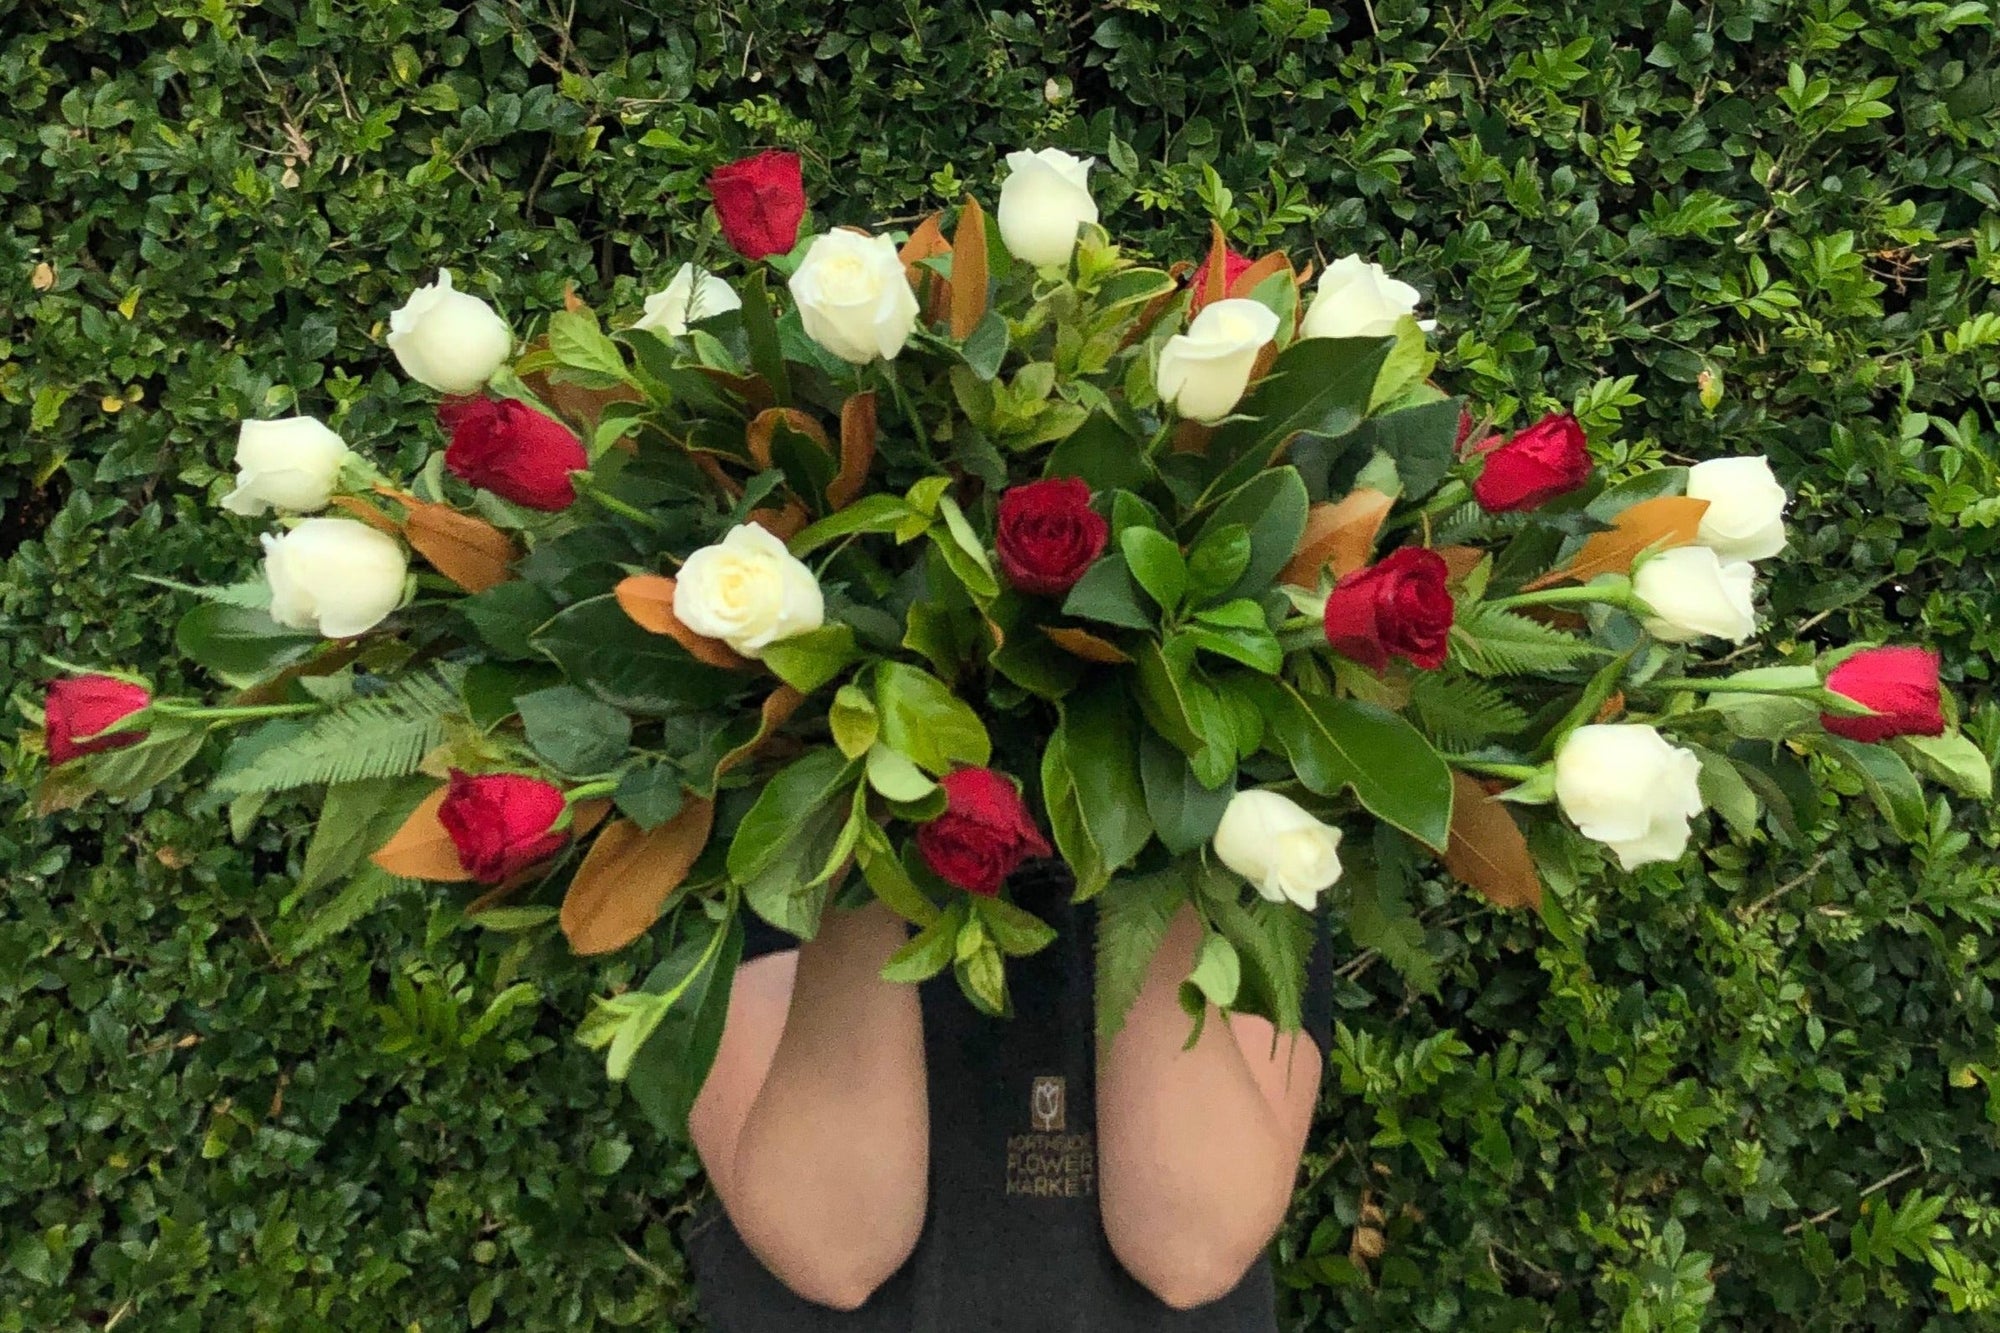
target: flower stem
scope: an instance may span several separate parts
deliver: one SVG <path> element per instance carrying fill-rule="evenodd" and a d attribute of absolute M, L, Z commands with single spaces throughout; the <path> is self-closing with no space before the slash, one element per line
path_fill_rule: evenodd
<path fill-rule="evenodd" d="M 1600 604 L 1629 609 L 1633 605 L 1629 585 L 1622 581 L 1616 584 L 1593 584 L 1556 587 L 1487 600 L 1482 605 L 1492 609 L 1515 609 L 1520 607 L 1589 604 Z"/>
<path fill-rule="evenodd" d="M 1643 687 L 1706 693 L 1731 693 L 1786 697 L 1804 696 L 1817 698 L 1825 688 L 1820 681 L 1789 687 L 1777 687 L 1754 683 L 1737 682 L 1726 679 L 1707 681 L 1691 678 L 1677 678 L 1659 677 L 1645 682 Z"/>
<path fill-rule="evenodd" d="M 1542 769 L 1532 765 L 1513 764 L 1484 761 L 1453 754 L 1441 755 L 1451 766 L 1465 771 L 1520 781 L 1527 781 L 1540 775 Z"/>
<path fill-rule="evenodd" d="M 620 780 L 616 778 L 598 780 L 578 785 L 565 793 L 565 799 L 571 806 L 585 800 L 614 793 L 620 785 Z"/>
<path fill-rule="evenodd" d="M 888 384 L 891 394 L 925 455 L 935 463 L 930 440 L 901 380 L 892 363 L 886 361 L 881 364 L 881 376 Z"/>
<path fill-rule="evenodd" d="M 570 474 L 577 489 L 606 510 L 618 514 L 657 532 L 669 531 L 669 526 L 664 521 L 635 507 L 605 492 L 588 471 L 579 470 Z"/>
<path fill-rule="evenodd" d="M 226 706 L 207 706 L 166 699 L 155 699 L 150 706 L 150 711 L 164 717 L 204 721 L 231 721 L 304 714 L 322 711 L 324 704 L 308 703 Z"/>

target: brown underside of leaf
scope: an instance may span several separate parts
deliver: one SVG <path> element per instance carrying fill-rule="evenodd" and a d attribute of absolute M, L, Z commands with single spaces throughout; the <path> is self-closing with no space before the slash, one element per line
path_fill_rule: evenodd
<path fill-rule="evenodd" d="M 1680 547 L 1694 543 L 1708 501 L 1680 496 L 1662 496 L 1633 505 L 1616 516 L 1612 529 L 1590 535 L 1570 565 L 1547 573 L 1523 586 L 1525 592 L 1569 580 L 1585 582 L 1603 573 L 1628 573 L 1636 557 L 1650 547 Z"/>
<path fill-rule="evenodd" d="M 627 576 L 613 589 L 618 605 L 634 622 L 650 632 L 672 638 L 692 656 L 707 665 L 730 670 L 746 668 L 751 663 L 722 642 L 697 633 L 680 621 L 673 609 L 676 580 L 655 573 Z"/>
<path fill-rule="evenodd" d="M 851 396 L 842 404 L 841 419 L 840 468 L 827 490 L 827 501 L 832 510 L 844 507 L 858 497 L 866 482 L 869 470 L 875 457 L 878 428 L 876 394 L 872 389 Z"/>
<path fill-rule="evenodd" d="M 1445 864 L 1449 873 L 1499 907 L 1541 906 L 1542 888 L 1537 870 L 1523 834 L 1503 802 L 1495 800 L 1471 777 L 1453 770 L 1454 800 Z"/>
<path fill-rule="evenodd" d="M 809 439 L 831 455 L 832 446 L 824 428 L 810 415 L 793 408 L 769 408 L 759 413 L 746 427 L 746 445 L 751 458 L 761 470 L 772 468 L 772 439 L 777 428 L 781 425 Z"/>
<path fill-rule="evenodd" d="M 707 452 L 691 451 L 689 455 L 697 467 L 701 470 L 727 495 L 732 499 L 740 498 L 744 490 L 743 485 L 729 476 L 715 457 Z"/>
<path fill-rule="evenodd" d="M 977 200 L 968 195 L 959 217 L 952 241 L 953 267 L 950 315 L 950 331 L 953 338 L 963 341 L 982 321 L 987 308 L 988 267 L 985 216 Z"/>
<path fill-rule="evenodd" d="M 920 266 L 923 260 L 952 253 L 952 247 L 942 233 L 941 213 L 933 213 L 915 230 L 899 252 L 908 279 L 923 308 L 922 320 L 927 327 L 949 317 L 951 306 L 951 284 L 935 271 Z"/>
<path fill-rule="evenodd" d="M 510 566 L 520 553 L 511 538 L 486 520 L 459 512 L 446 505 L 408 498 L 404 502 L 408 508 L 403 532 L 410 545 L 425 557 L 437 570 L 470 594 L 484 591 L 512 579 Z"/>
<path fill-rule="evenodd" d="M 808 511 L 796 500 L 788 499 L 781 509 L 761 508 L 751 511 L 747 516 L 748 520 L 764 528 L 782 541 L 788 541 L 806 526 L 809 519 Z"/>
<path fill-rule="evenodd" d="M 462 882 L 473 878 L 462 863 L 456 848 L 438 818 L 438 812 L 448 792 L 448 785 L 440 784 L 414 809 L 394 835 L 370 856 L 373 863 L 391 874 L 407 878 L 446 882 Z"/>
<path fill-rule="evenodd" d="M 45 816 L 80 807 L 96 794 L 96 789 L 82 775 L 80 766 L 73 768 L 65 766 L 51 769 L 36 786 L 34 794 L 34 808 L 38 816 Z"/>
<path fill-rule="evenodd" d="M 739 376 L 717 368 L 704 366 L 695 368 L 728 394 L 740 400 L 753 415 L 775 404 L 776 399 L 768 383 L 759 375 Z"/>
<path fill-rule="evenodd" d="M 238 692 L 226 700 L 227 706 L 251 706 L 282 702 L 292 681 L 301 677 L 328 675 L 341 669 L 359 657 L 366 646 L 362 639 L 356 638 L 327 648 L 311 659 L 285 668 L 266 681 Z"/>
<path fill-rule="evenodd" d="M 1453 545 L 1433 549 L 1445 561 L 1448 571 L 1448 581 L 1453 584 L 1462 583 L 1473 571 L 1485 557 L 1486 553 L 1482 548 L 1466 545 Z"/>
<path fill-rule="evenodd" d="M 564 309 L 570 313 L 579 313 L 589 309 L 588 305 L 583 301 L 577 293 L 573 282 L 566 280 L 563 299 Z"/>
<path fill-rule="evenodd" d="M 713 825 L 713 802 L 691 797 L 673 818 L 647 832 L 626 818 L 612 823 L 597 836 L 571 882 L 560 911 L 560 924 L 575 953 L 582 955 L 603 954 L 626 946 L 649 930 L 706 845 Z"/>
<path fill-rule="evenodd" d="M 394 519 L 360 497 L 349 495 L 331 496 L 330 504 L 371 527 L 390 536 L 401 537 L 403 527 Z"/>
<path fill-rule="evenodd" d="M 1281 252 L 1274 252 L 1255 261 L 1239 274 L 1226 293 L 1228 298 L 1248 298 L 1261 283 L 1278 272 L 1291 273 L 1290 258 Z"/>
<path fill-rule="evenodd" d="M 1593 719 L 1596 723 L 1607 723 L 1624 711 L 1625 697 L 1622 691 L 1615 691 L 1602 705 Z"/>
<path fill-rule="evenodd" d="M 1194 270 L 1195 265 L 1184 259 L 1175 261 L 1168 268 L 1168 273 L 1175 283 L 1174 287 L 1149 301 L 1143 308 L 1138 318 L 1128 330 L 1120 344 L 1121 350 L 1144 338 L 1148 332 L 1166 310 L 1181 294 L 1180 281 Z"/>
<path fill-rule="evenodd" d="M 1376 538 L 1393 505 L 1393 498 L 1383 492 L 1365 487 L 1354 490 L 1340 500 L 1310 506 L 1306 528 L 1294 556 L 1281 573 L 1280 580 L 1304 588 L 1317 588 L 1321 570 L 1330 568 L 1336 579 L 1368 565 Z"/>
<path fill-rule="evenodd" d="M 1203 274 L 1203 290 L 1195 295 L 1203 305 L 1225 298 L 1227 289 L 1226 283 L 1228 246 L 1224 232 L 1219 223 L 1211 220 L 1211 246 L 1206 259 Z"/>
<path fill-rule="evenodd" d="M 718 778 L 759 750 L 803 702 L 805 696 L 791 685 L 781 685 L 765 699 L 760 711 L 761 720 L 758 732 L 748 741 L 725 754 L 715 767 Z"/>
<path fill-rule="evenodd" d="M 1192 419 L 1184 419 L 1176 426 L 1171 444 L 1172 451 L 1176 453 L 1186 453 L 1205 454 L 1214 433 L 1214 427 Z"/>
<path fill-rule="evenodd" d="M 643 400 L 643 395 L 631 386 L 622 384 L 602 389 L 556 380 L 551 369 L 536 369 L 520 376 L 520 381 L 541 405 L 563 418 L 588 441 L 593 437 L 606 407 L 613 402 Z M 542 336 L 529 344 L 525 356 L 548 350 L 548 339 Z"/>
<path fill-rule="evenodd" d="M 1126 663 L 1134 660 L 1115 644 L 1080 627 L 1041 626 L 1045 635 L 1063 649 L 1084 660 L 1110 665 Z"/>

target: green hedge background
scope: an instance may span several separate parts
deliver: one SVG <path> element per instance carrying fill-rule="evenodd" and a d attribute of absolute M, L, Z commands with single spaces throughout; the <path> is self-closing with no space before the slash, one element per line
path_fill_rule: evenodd
<path fill-rule="evenodd" d="M 588 0 L 263 0 L 0 4 L 0 666 L 10 701 L 37 701 L 54 655 L 156 672 L 165 689 L 218 691 L 176 666 L 171 627 L 187 599 L 135 576 L 226 582 L 254 571 L 258 525 L 216 509 L 239 419 L 310 410 L 391 468 L 418 458 L 435 427 L 379 342 L 388 311 L 440 264 L 518 318 L 555 309 L 569 281 L 605 308 L 629 310 L 694 247 L 712 165 L 773 142 L 802 151 L 819 223 L 908 221 L 995 181 L 1005 150 L 1051 143 L 1096 154 L 1107 224 L 1164 258 L 1197 257 L 1212 215 L 1240 246 L 1364 252 L 1435 296 L 1448 380 L 1512 421 L 1557 403 L 1577 409 L 1610 464 L 1765 451 L 1796 497 L 1791 552 L 1772 568 L 1773 648 L 1874 637 L 1934 644 L 1988 756 L 2000 749 L 1991 663 L 1999 646 L 2000 82 L 1993 3 L 1736 0 L 1689 5 L 1154 0 L 703 4 Z M 1962 1330 L 2000 1327 L 2000 818 L 1939 798 L 1928 837 L 1900 846 L 1862 798 L 1827 804 L 1810 853 L 1717 843 L 1676 871 L 1554 888 L 1557 922 L 1494 913 L 1434 884 L 1424 914 L 1449 959 L 1438 996 L 1411 995 L 1365 954 L 1343 967 L 1342 1032 L 1282 1261 L 1289 1328 L 1395 1330 Z M 12 706 L 0 727 L 0 1332 L 696 1328 L 674 1232 L 701 1188 L 691 1157 L 656 1138 L 570 1032 L 588 997 L 645 965 L 643 955 L 586 973 L 546 946 L 460 926 L 451 896 L 400 899 L 298 958 L 288 946 L 325 903 L 293 893 L 305 811 L 280 809 L 235 843 L 220 812 L 196 808 L 200 767 L 137 805 L 35 819 L 23 800 L 41 765 Z M 542 1004 L 492 1008 L 518 978 L 542 988 Z"/>

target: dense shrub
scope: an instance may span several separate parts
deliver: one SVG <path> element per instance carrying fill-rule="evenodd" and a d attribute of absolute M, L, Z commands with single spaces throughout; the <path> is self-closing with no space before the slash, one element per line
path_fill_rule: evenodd
<path fill-rule="evenodd" d="M 34 4 L 0 6 L 0 650 L 12 699 L 31 703 L 59 659 L 143 668 L 180 690 L 170 627 L 186 598 L 137 575 L 219 583 L 250 573 L 257 526 L 214 508 L 237 420 L 304 407 L 391 463 L 430 429 L 378 342 L 387 311 L 440 263 L 514 313 L 553 309 L 567 282 L 624 309 L 700 241 L 705 170 L 755 144 L 799 148 L 822 222 L 910 220 L 993 178 L 998 153 L 1046 141 L 1097 154 L 1107 223 L 1167 258 L 1194 254 L 1213 215 L 1239 244 L 1367 252 L 1436 295 L 1449 378 L 1505 416 L 1573 404 L 1610 462 L 1766 451 L 1797 497 L 1790 562 L 1773 565 L 1776 618 L 1825 643 L 1875 636 L 1936 644 L 1988 756 L 2000 749 L 1991 663 L 1999 643 L 2000 85 L 1992 4 L 1838 0 L 1316 7 L 1303 0 L 1046 0 L 1009 9 L 921 3 L 375 5 L 346 0 Z M 1439 995 L 1410 995 L 1365 954 L 1343 968 L 1343 1026 L 1297 1212 L 1281 1243 L 1301 1328 L 1971 1330 L 2000 1320 L 1999 820 L 1940 799 L 1928 836 L 1905 846 L 1857 799 L 1825 809 L 1810 856 L 1721 842 L 1677 871 L 1556 885 L 1547 921 L 1498 916 L 1437 885 L 1423 906 L 1453 954 Z M 297 959 L 287 947 L 320 903 L 292 892 L 304 830 L 278 813 L 234 840 L 220 811 L 188 808 L 200 772 L 140 803 L 34 820 L 20 797 L 40 765 L 10 709 L 0 844 L 0 1329 L 562 1329 L 693 1326 L 673 1229 L 698 1187 L 690 1157 L 656 1138 L 569 1035 L 587 997 L 646 960 L 584 976 L 508 936 L 462 928 L 450 901 L 400 900 Z M 495 1000 L 525 978 L 542 1002 Z"/>

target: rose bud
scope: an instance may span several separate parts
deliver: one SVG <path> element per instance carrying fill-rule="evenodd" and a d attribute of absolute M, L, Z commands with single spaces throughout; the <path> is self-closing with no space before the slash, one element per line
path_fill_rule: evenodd
<path fill-rule="evenodd" d="M 1310 912 L 1321 892 L 1339 880 L 1343 868 L 1337 855 L 1342 831 L 1317 819 L 1292 800 L 1276 792 L 1254 789 L 1239 791 L 1230 799 L 1212 840 L 1216 854 L 1224 864 L 1248 881 L 1264 899 L 1274 902 L 1288 901 Z"/>
<path fill-rule="evenodd" d="M 272 508 L 299 513 L 312 513 L 327 507 L 349 450 L 339 435 L 310 415 L 268 420 L 242 421 L 234 456 L 238 472 L 236 485 L 220 502 L 223 508 L 240 515 L 259 516 Z"/>
<path fill-rule="evenodd" d="M 1241 298 L 1213 302 L 1191 321 L 1186 332 L 1169 337 L 1160 352 L 1156 384 L 1161 397 L 1183 416 L 1209 424 L 1225 418 L 1242 398 L 1261 351 L 1275 336 L 1279 322 L 1276 313 L 1257 301 Z"/>
<path fill-rule="evenodd" d="M 787 285 L 797 305 L 802 326 L 808 337 L 842 360 L 858 365 L 897 356 L 915 329 L 920 309 L 894 242 L 887 235 L 864 236 L 841 229 L 815 237 Z"/>
<path fill-rule="evenodd" d="M 1004 492 L 999 500 L 996 548 L 1002 570 L 1011 586 L 1023 592 L 1043 596 L 1061 596 L 1069 591 L 1107 547 L 1109 523 L 1091 508 L 1091 493 L 1087 482 L 1065 476 L 1015 485 Z"/>
<path fill-rule="evenodd" d="M 1699 787 L 1700 762 L 1692 751 L 1671 745 L 1654 727 L 1643 723 L 1581 725 L 1565 739 L 1555 759 L 1555 793 L 1561 810 L 1585 836 L 1609 846 L 1627 872 L 1647 863 L 1678 860 L 1687 846 L 1690 819 L 1704 809 Z"/>
<path fill-rule="evenodd" d="M 721 640 L 741 656 L 757 659 L 771 643 L 819 629 L 824 619 L 824 596 L 811 569 L 790 554 L 784 543 L 760 525 L 744 524 L 731 528 L 721 542 L 696 550 L 681 566 L 673 597 L 673 613 L 686 627 L 703 636 Z"/>
<path fill-rule="evenodd" d="M 1077 157 L 1052 147 L 1035 152 L 1017 151 L 1007 154 L 1008 174 L 1001 187 L 997 208 L 997 221 L 1003 245 L 1012 256 L 1039 269 L 1067 265 L 1076 245 L 1080 226 L 1099 221 L 1099 210 L 1088 189 L 1087 174 L 1095 159 Z"/>
<path fill-rule="evenodd" d="M 259 535 L 265 551 L 263 570 L 271 591 L 269 614 L 278 624 L 295 629 L 312 629 L 329 638 L 353 637 L 373 627 L 399 606 L 405 593 L 408 559 L 403 547 L 393 538 L 361 522 L 342 518 L 318 517 L 306 519 L 284 533 Z"/>
<path fill-rule="evenodd" d="M 1208 292 L 1211 273 L 1212 253 L 1195 269 L 1191 282 L 1191 298 L 1188 312 L 1191 318 L 1210 302 Z M 1251 266 L 1253 260 L 1225 246 L 1221 293 L 1217 300 L 1225 297 L 1238 277 Z"/>
<path fill-rule="evenodd" d="M 1318 280 L 1314 298 L 1299 328 L 1302 338 L 1337 338 L 1385 336 L 1395 333 L 1401 317 L 1413 314 L 1423 298 L 1414 286 L 1389 276 L 1382 265 L 1349 254 L 1328 265 Z"/>
<path fill-rule="evenodd" d="M 1697 541 L 1726 561 L 1753 561 L 1778 554 L 1787 542 L 1782 518 L 1789 499 L 1762 455 L 1702 461 L 1689 469 L 1686 496 L 1709 502 L 1699 522 Z"/>
<path fill-rule="evenodd" d="M 404 371 L 420 383 L 445 394 L 467 394 L 481 389 L 512 353 L 512 335 L 503 319 L 482 299 L 454 290 L 449 270 L 440 270 L 437 283 L 416 289 L 402 307 L 392 313 L 386 342 Z"/>
<path fill-rule="evenodd" d="M 1698 545 L 1666 549 L 1641 562 L 1633 572 L 1633 592 L 1652 611 L 1642 620 L 1649 633 L 1663 642 L 1685 642 L 1711 635 L 1739 644 L 1755 631 L 1754 571 L 1750 563 L 1735 561 L 1724 563 L 1712 549 Z"/>
<path fill-rule="evenodd" d="M 440 404 L 437 418 L 452 434 L 445 456 L 446 467 L 459 478 L 521 506 L 547 512 L 561 511 L 573 504 L 577 496 L 569 473 L 588 468 L 589 458 L 579 437 L 561 422 L 516 399 L 481 397 Z"/>
<path fill-rule="evenodd" d="M 741 308 L 741 299 L 725 280 L 684 262 L 663 289 L 645 298 L 642 316 L 631 327 L 673 337 L 685 336 L 690 324 Z"/>
<path fill-rule="evenodd" d="M 1467 443 L 1476 428 L 1476 423 L 1469 409 L 1462 408 L 1459 418 L 1454 441 L 1454 455 L 1460 457 L 1464 457 Z"/>
<path fill-rule="evenodd" d="M 61 764 L 81 755 L 115 749 L 138 742 L 147 732 L 137 729 L 91 739 L 83 739 L 148 706 L 152 697 L 144 687 L 100 673 L 58 679 L 49 684 L 44 703 L 46 744 L 51 764 Z"/>
<path fill-rule="evenodd" d="M 1053 851 L 1036 826 L 1017 789 L 1007 777 L 988 768 L 963 768 L 946 775 L 941 782 L 947 801 L 945 812 L 918 828 L 917 847 L 929 868 L 953 886 L 983 896 L 994 896 L 1020 863 L 1030 858 L 1051 856 Z"/>
<path fill-rule="evenodd" d="M 754 261 L 789 252 L 796 243 L 806 203 L 798 154 L 780 150 L 767 150 L 751 157 L 717 168 L 708 179 L 708 186 L 725 240 L 745 258 Z"/>
<path fill-rule="evenodd" d="M 483 883 L 498 883 L 551 855 L 567 841 L 568 833 L 552 828 L 566 806 L 563 792 L 549 783 L 526 775 L 501 773 L 472 775 L 450 767 L 447 794 L 437 809 L 437 819 L 451 840 L 466 871 Z"/>
<path fill-rule="evenodd" d="M 1861 651 L 1835 666 L 1826 679 L 1827 689 L 1876 710 L 1873 716 L 1821 715 L 1821 723 L 1829 733 L 1871 744 L 1899 736 L 1940 736 L 1945 730 L 1939 678 L 1940 657 L 1935 651 L 1909 646 L 1893 646 Z"/>
<path fill-rule="evenodd" d="M 1592 464 L 1583 430 L 1573 414 L 1553 413 L 1484 452 L 1484 469 L 1473 485 L 1474 496 L 1481 508 L 1490 513 L 1531 510 L 1584 485 L 1590 479 Z M 1461 423 L 1461 443 L 1471 427 L 1467 416 Z"/>
<path fill-rule="evenodd" d="M 1376 672 L 1386 667 L 1392 657 L 1401 657 L 1426 670 L 1438 669 L 1445 662 L 1455 605 L 1447 586 L 1450 570 L 1442 557 L 1428 548 L 1406 547 L 1393 552 L 1375 564 L 1340 578 L 1329 596 L 1324 613 L 1324 629 L 1333 650 Z"/>

